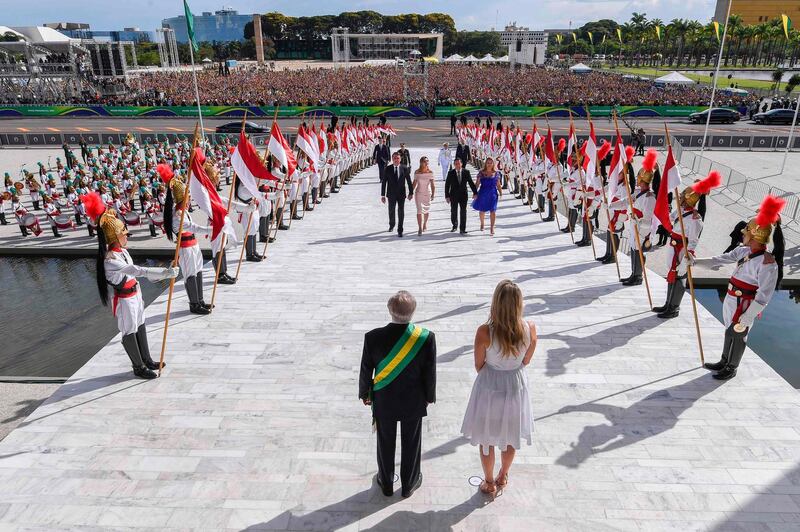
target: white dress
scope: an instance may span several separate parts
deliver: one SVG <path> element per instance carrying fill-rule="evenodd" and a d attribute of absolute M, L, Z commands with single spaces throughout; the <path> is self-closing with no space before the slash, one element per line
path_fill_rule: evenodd
<path fill-rule="evenodd" d="M 525 333 L 525 341 L 518 347 L 516 355 L 503 357 L 492 335 L 492 342 L 486 352 L 486 360 L 475 381 L 469 399 L 461 429 L 462 434 L 474 445 L 484 445 L 484 454 L 488 453 L 488 446 L 496 446 L 502 451 L 509 445 L 516 449 L 520 449 L 522 440 L 526 440 L 529 446 L 532 442 L 533 423 L 525 367 L 522 363 L 525 354 L 530 344 L 530 331 L 527 321 L 524 325 Z"/>

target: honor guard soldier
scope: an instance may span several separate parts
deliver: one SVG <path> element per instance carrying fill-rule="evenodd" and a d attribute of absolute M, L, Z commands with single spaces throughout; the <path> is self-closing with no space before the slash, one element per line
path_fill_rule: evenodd
<path fill-rule="evenodd" d="M 178 263 L 183 276 L 191 313 L 205 315 L 211 313 L 211 306 L 203 301 L 203 257 L 198 243 L 195 234 L 210 235 L 211 229 L 193 222 L 189 212 L 183 212 L 183 227 L 180 226 L 182 212 L 187 192 L 186 186 L 167 164 L 162 163 L 157 166 L 157 170 L 161 178 L 168 187 L 164 211 L 164 228 L 169 240 L 178 239 L 179 243 Z"/>
<path fill-rule="evenodd" d="M 637 174 L 637 183 L 632 195 L 633 204 L 632 217 L 629 221 L 629 241 L 631 261 L 631 276 L 621 280 L 623 285 L 628 286 L 641 285 L 643 280 L 643 270 L 645 266 L 640 258 L 639 251 L 641 245 L 642 257 L 650 248 L 649 239 L 656 200 L 656 196 L 650 189 L 650 185 L 653 179 L 656 164 L 657 152 L 651 148 L 647 153 L 642 163 L 642 167 Z M 612 210 L 624 208 L 627 203 L 627 197 L 609 205 Z M 639 244 L 637 247 L 637 227 L 638 231 Z"/>
<path fill-rule="evenodd" d="M 618 173 L 616 187 L 612 189 L 610 181 L 608 185 L 610 198 L 608 212 L 610 216 L 606 233 L 606 250 L 604 254 L 596 259 L 603 264 L 610 264 L 615 262 L 614 251 L 619 251 L 620 239 L 620 235 L 624 228 L 624 224 L 628 219 L 625 187 L 627 187 L 628 173 L 632 173 L 632 168 L 630 164 L 626 164 L 623 172 Z M 628 146 L 625 149 L 627 160 L 631 161 L 635 154 L 635 148 Z M 609 174 L 609 179 L 613 178 Z M 614 190 L 612 195 L 610 190 Z M 613 244 L 610 242 L 613 238 Z"/>
<path fill-rule="evenodd" d="M 231 208 L 237 212 L 238 216 L 238 220 L 241 226 L 245 241 L 245 248 L 246 260 L 250 262 L 260 262 L 264 258 L 257 252 L 256 235 L 261 232 L 262 236 L 268 237 L 268 224 L 267 222 L 270 210 L 269 205 L 262 205 L 262 203 L 267 203 L 262 197 L 260 201 L 252 195 L 238 178 L 235 182 L 234 195 L 238 201 L 231 205 Z M 258 222 L 255 221 L 255 213 L 258 212 L 259 218 Z M 261 229 L 263 225 L 263 233 Z"/>
<path fill-rule="evenodd" d="M 718 372 L 712 376 L 719 380 L 727 380 L 735 376 L 746 346 L 746 338 L 756 319 L 768 304 L 781 281 L 785 243 L 780 223 L 780 213 L 785 205 L 785 200 L 768 195 L 762 202 L 756 217 L 749 221 L 743 232 L 743 244 L 732 251 L 713 258 L 697 259 L 693 262 L 700 265 L 717 267 L 725 263 L 735 262 L 736 266 L 729 281 L 727 293 L 723 302 L 723 322 L 726 328 L 724 345 L 721 360 L 715 363 L 705 363 L 704 368 Z M 773 253 L 766 252 L 771 236 L 773 241 Z"/>
<path fill-rule="evenodd" d="M 111 299 L 112 312 L 115 317 L 122 338 L 121 342 L 131 362 L 135 376 L 145 379 L 152 379 L 158 376 L 153 370 L 159 369 L 159 364 L 151 359 L 146 329 L 144 304 L 136 277 L 144 277 L 152 281 L 175 278 L 179 272 L 178 268 L 160 268 L 142 267 L 135 264 L 126 248 L 128 238 L 125 226 L 111 209 L 107 209 L 100 196 L 95 192 L 81 198 L 86 208 L 87 216 L 96 224 L 98 231 L 98 253 L 96 261 L 96 276 L 100 299 L 105 307 Z"/>
<path fill-rule="evenodd" d="M 10 191 L 3 191 L 0 195 L 0 225 L 8 225 L 9 223 L 6 218 L 7 210 L 9 205 L 11 201 L 12 195 Z"/>
<path fill-rule="evenodd" d="M 679 199 L 681 209 L 680 216 L 684 219 L 682 225 L 677 211 L 672 211 L 670 218 L 672 226 L 667 257 L 668 272 L 667 277 L 668 287 L 666 301 L 664 305 L 652 308 L 653 312 L 657 312 L 659 318 L 670 319 L 678 316 L 680 306 L 685 290 L 684 282 L 687 276 L 687 266 L 685 258 L 684 241 L 681 230 L 685 230 L 686 246 L 691 256 L 695 256 L 695 252 L 703 227 L 703 219 L 696 207 L 702 196 L 707 194 L 721 184 L 721 174 L 713 170 L 706 178 L 684 189 Z"/>

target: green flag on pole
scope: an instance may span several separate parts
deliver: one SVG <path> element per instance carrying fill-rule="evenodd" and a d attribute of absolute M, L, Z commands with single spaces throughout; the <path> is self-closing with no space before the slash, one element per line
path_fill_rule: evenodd
<path fill-rule="evenodd" d="M 792 22 L 790 18 L 785 14 L 781 15 L 783 27 L 786 38 L 788 41 L 789 35 L 789 31 L 792 27 Z"/>
<path fill-rule="evenodd" d="M 186 0 L 184 0 L 184 6 L 188 37 L 192 47 L 195 52 L 199 51 L 199 47 L 195 37 L 194 26 L 194 18 Z"/>

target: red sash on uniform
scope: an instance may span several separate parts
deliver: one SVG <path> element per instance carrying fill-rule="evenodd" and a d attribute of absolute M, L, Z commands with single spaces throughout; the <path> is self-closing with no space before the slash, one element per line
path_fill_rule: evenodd
<path fill-rule="evenodd" d="M 755 285 L 750 284 L 731 276 L 727 292 L 728 295 L 737 298 L 737 307 L 732 319 L 732 323 L 738 323 L 740 317 L 747 309 L 754 298 L 759 287 Z"/>
<path fill-rule="evenodd" d="M 670 244 L 674 249 L 672 260 L 667 278 L 667 283 L 674 283 L 677 278 L 677 268 L 680 261 L 684 245 L 683 236 L 672 232 L 671 233 L 671 239 Z"/>
<path fill-rule="evenodd" d="M 121 288 L 117 288 L 117 286 L 113 286 L 114 290 L 114 294 L 112 306 L 112 312 L 115 317 L 119 298 L 120 299 L 126 299 L 134 296 L 138 291 L 138 284 L 135 278 L 131 278 L 123 284 Z"/>
<path fill-rule="evenodd" d="M 180 247 L 183 248 L 191 247 L 197 244 L 195 236 L 193 233 L 182 232 L 180 239 Z"/>

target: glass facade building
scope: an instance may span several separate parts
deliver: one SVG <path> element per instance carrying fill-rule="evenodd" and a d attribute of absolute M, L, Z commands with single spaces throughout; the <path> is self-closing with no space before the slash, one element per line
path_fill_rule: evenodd
<path fill-rule="evenodd" d="M 238 14 L 237 10 L 223 9 L 213 13 L 204 11 L 200 14 L 194 14 L 194 23 L 195 37 L 198 42 L 219 42 L 244 41 L 244 26 L 253 20 L 253 15 Z M 181 15 L 162 20 L 162 27 L 171 29 L 175 32 L 176 42 L 181 43 L 188 43 L 188 36 L 185 16 Z"/>

